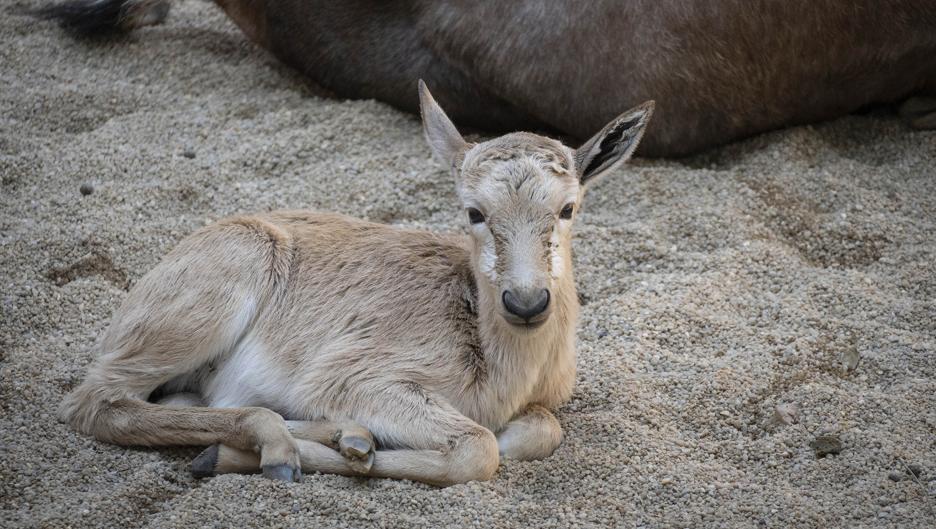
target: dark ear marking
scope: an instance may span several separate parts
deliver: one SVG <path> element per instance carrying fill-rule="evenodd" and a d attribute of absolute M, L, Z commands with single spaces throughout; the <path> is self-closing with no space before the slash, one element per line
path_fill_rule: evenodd
<path fill-rule="evenodd" d="M 639 142 L 653 111 L 654 101 L 648 101 L 622 114 L 605 126 L 603 130 L 598 133 L 582 145 L 575 153 L 575 162 L 580 182 L 584 184 L 594 178 L 607 173 L 631 157 Z"/>
<path fill-rule="evenodd" d="M 600 143 L 600 150 L 591 161 L 583 172 L 584 175 L 596 173 L 602 166 L 607 164 L 615 158 L 615 154 L 623 150 L 622 144 L 630 143 L 625 141 L 624 134 L 631 128 L 637 124 L 639 120 L 636 119 L 622 122 L 614 126 L 607 136 L 604 137 Z"/>

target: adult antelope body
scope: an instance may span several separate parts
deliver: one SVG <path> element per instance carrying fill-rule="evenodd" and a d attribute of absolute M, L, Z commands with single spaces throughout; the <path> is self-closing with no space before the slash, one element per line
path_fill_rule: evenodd
<path fill-rule="evenodd" d="M 92 364 L 85 380 L 64 401 L 60 416 L 79 430 L 102 440 L 125 445 L 212 445 L 192 463 L 195 474 L 259 470 L 276 479 L 299 479 L 300 470 L 410 479 L 441 485 L 491 478 L 502 456 L 521 459 L 547 458 L 562 440 L 561 426 L 550 411 L 570 398 L 575 376 L 575 330 L 579 309 L 572 272 L 571 228 L 587 183 L 630 158 L 653 111 L 650 101 L 621 115 L 576 151 L 538 134 L 514 133 L 477 144 L 467 144 L 421 83 L 423 130 L 435 157 L 453 172 L 469 226 L 469 235 L 444 235 L 393 228 L 336 215 L 294 211 L 231 218 L 194 232 L 133 287 L 101 340 L 101 356 Z"/>
<path fill-rule="evenodd" d="M 931 0 L 514 0 L 494 2 L 462 2 L 451 0 L 214 0 L 252 40 L 321 85 L 344 97 L 378 99 L 413 112 L 418 106 L 410 86 L 421 77 L 439 92 L 442 105 L 457 123 L 492 130 L 551 128 L 583 139 L 623 109 L 650 98 L 657 100 L 658 112 L 640 147 L 644 156 L 678 156 L 771 129 L 834 118 L 872 104 L 907 101 L 901 112 L 914 128 L 936 128 L 936 3 Z M 46 11 L 67 26 L 88 34 L 114 28 L 129 29 L 163 20 L 170 0 L 73 0 Z"/>

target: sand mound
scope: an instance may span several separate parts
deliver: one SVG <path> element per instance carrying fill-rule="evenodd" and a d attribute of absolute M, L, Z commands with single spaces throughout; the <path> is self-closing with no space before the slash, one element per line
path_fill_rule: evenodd
<path fill-rule="evenodd" d="M 494 481 L 440 489 L 406 482 L 309 475 L 302 484 L 282 485 L 254 476 L 227 476 L 196 482 L 186 468 L 198 449 L 158 450 L 115 447 L 75 434 L 53 417 L 59 400 L 82 378 L 102 328 L 131 285 L 185 234 L 212 220 L 239 212 L 299 207 L 338 211 L 390 223 L 457 231 L 460 216 L 449 177 L 432 163 L 415 118 L 375 102 L 320 99 L 265 53 L 254 47 L 211 4 L 188 1 L 176 7 L 168 23 L 116 41 L 75 43 L 49 24 L 32 21 L 6 6 L 0 24 L 0 353 L 0 518 L 4 527 L 452 526 L 619 526 L 933 527 L 936 472 L 936 133 L 910 132 L 891 116 L 871 115 L 773 133 L 686 161 L 639 161 L 593 188 L 577 226 L 576 260 L 579 286 L 586 299 L 580 333 L 578 385 L 573 400 L 558 413 L 568 437 L 552 459 L 531 463 L 505 462 Z M 819 459 L 809 442 L 826 431 L 841 440 L 842 452 Z M 777 404 L 798 405 L 800 424 L 774 424 Z M 841 358 L 859 354 L 858 368 L 844 373 Z M 919 471 L 918 483 L 903 465 Z"/>

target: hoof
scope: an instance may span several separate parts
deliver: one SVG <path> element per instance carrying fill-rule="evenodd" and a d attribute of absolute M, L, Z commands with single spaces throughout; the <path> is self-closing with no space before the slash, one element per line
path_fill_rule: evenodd
<path fill-rule="evenodd" d="M 356 472 L 364 474 L 369 472 L 373 464 L 375 456 L 374 452 L 375 448 L 374 443 L 372 438 L 353 435 L 348 435 L 341 438 L 339 442 L 339 451 L 345 458 L 352 469 Z"/>
<path fill-rule="evenodd" d="M 277 481 L 294 482 L 300 482 L 302 477 L 300 468 L 294 468 L 284 464 L 278 465 L 270 465 L 262 467 L 262 473 L 264 477 Z"/>
<path fill-rule="evenodd" d="M 346 458 L 349 465 L 354 472 L 364 475 L 369 474 L 375 459 L 375 453 L 371 451 L 365 458 L 359 459 L 354 459 Z"/>
<path fill-rule="evenodd" d="M 357 436 L 344 436 L 340 441 L 340 447 L 342 454 L 347 457 L 364 458 L 373 450 L 373 443 L 368 439 Z"/>
<path fill-rule="evenodd" d="M 196 478 L 203 478 L 215 476 L 215 469 L 218 461 L 219 445 L 215 444 L 206 449 L 193 460 L 191 464 L 191 469 L 192 475 Z"/>

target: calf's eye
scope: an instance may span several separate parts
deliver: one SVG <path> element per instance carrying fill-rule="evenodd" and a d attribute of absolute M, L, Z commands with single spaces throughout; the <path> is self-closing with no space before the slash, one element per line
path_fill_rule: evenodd
<path fill-rule="evenodd" d="M 573 213 L 574 207 L 574 203 L 570 203 L 565 205 L 561 211 L 560 210 L 559 217 L 562 219 L 571 219 Z"/>
<path fill-rule="evenodd" d="M 468 208 L 467 211 L 470 223 L 475 224 L 481 223 L 485 221 L 485 217 L 478 209 L 474 208 Z"/>

